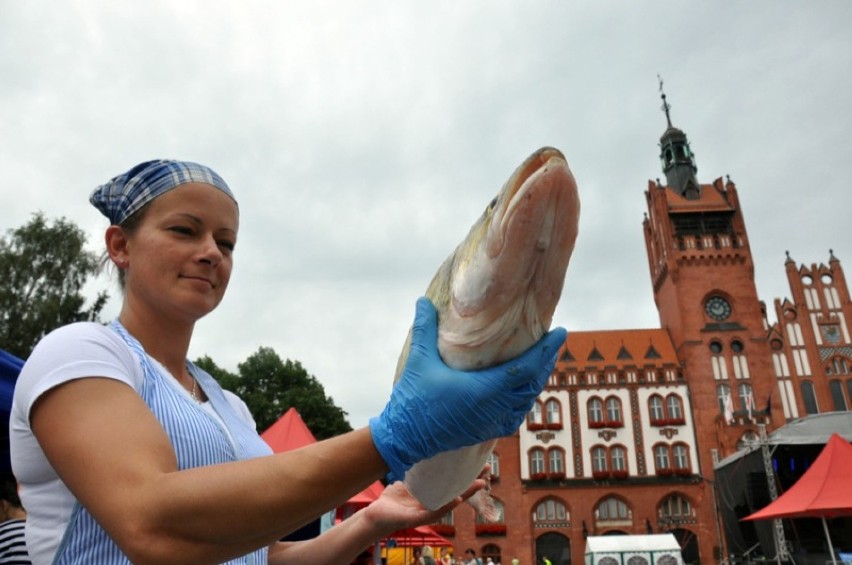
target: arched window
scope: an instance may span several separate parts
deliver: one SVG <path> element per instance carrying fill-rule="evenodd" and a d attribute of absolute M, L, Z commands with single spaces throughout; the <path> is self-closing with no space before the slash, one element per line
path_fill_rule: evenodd
<path fill-rule="evenodd" d="M 563 448 L 555 447 L 548 450 L 548 472 L 552 475 L 562 475 L 563 478 L 565 472 L 564 457 L 564 453 L 562 449 Z"/>
<path fill-rule="evenodd" d="M 847 405 L 843 388 L 843 381 L 836 379 L 829 380 L 829 386 L 835 411 L 847 411 Z"/>
<path fill-rule="evenodd" d="M 626 565 L 650 565 L 648 559 L 642 556 L 634 555 L 627 560 Z"/>
<path fill-rule="evenodd" d="M 536 400 L 528 416 L 527 422 L 528 426 L 539 426 L 543 424 L 542 411 L 542 406 L 540 401 Z"/>
<path fill-rule="evenodd" d="M 481 556 L 484 562 L 490 558 L 493 563 L 500 563 L 503 561 L 501 555 L 501 550 L 499 546 L 495 544 L 490 543 L 485 545 L 484 545 L 481 552 Z"/>
<path fill-rule="evenodd" d="M 543 448 L 532 448 L 529 453 L 530 475 L 543 474 L 546 472 L 545 467 L 545 453 Z"/>
<path fill-rule="evenodd" d="M 663 400 L 661 396 L 655 394 L 650 397 L 648 402 L 650 419 L 652 424 L 661 423 L 665 418 L 665 413 Z"/>
<path fill-rule="evenodd" d="M 554 399 L 550 399 L 545 403 L 546 413 L 546 423 L 550 429 L 561 429 L 562 426 L 561 409 L 560 403 Z"/>
<path fill-rule="evenodd" d="M 534 527 L 547 527 L 557 525 L 565 525 L 569 520 L 569 516 L 564 503 L 560 500 L 553 498 L 548 498 L 539 502 L 533 514 L 533 519 Z"/>
<path fill-rule="evenodd" d="M 655 467 L 656 473 L 663 473 L 671 470 L 671 466 L 669 452 L 669 446 L 664 444 L 659 444 L 653 447 Z"/>
<path fill-rule="evenodd" d="M 726 384 L 721 384 L 716 387 L 717 400 L 720 412 L 720 414 L 725 415 L 726 411 L 726 405 L 730 397 L 731 391 L 730 386 Z"/>
<path fill-rule="evenodd" d="M 603 423 L 604 420 L 603 415 L 603 404 L 600 398 L 596 397 L 591 397 L 588 402 L 588 417 L 590 425 L 599 424 Z"/>
<path fill-rule="evenodd" d="M 805 408 L 806 414 L 817 414 L 819 411 L 816 400 L 813 383 L 809 381 L 802 381 L 800 386 L 801 388 L 802 398 Z"/>
<path fill-rule="evenodd" d="M 852 379 L 847 379 L 846 382 L 846 391 L 848 398 L 852 399 Z"/>
<path fill-rule="evenodd" d="M 672 446 L 672 458 L 674 465 L 674 469 L 681 472 L 690 471 L 690 463 L 688 447 L 682 443 L 677 443 Z"/>
<path fill-rule="evenodd" d="M 494 451 L 488 456 L 487 462 L 490 466 L 492 478 L 499 478 L 500 474 L 500 470 L 499 457 Z"/>
<path fill-rule="evenodd" d="M 826 367 L 826 374 L 831 375 L 846 375 L 850 373 L 850 364 L 845 357 L 834 356 Z"/>
<path fill-rule="evenodd" d="M 661 503 L 658 509 L 658 516 L 662 522 L 670 521 L 680 522 L 693 519 L 693 513 L 692 506 L 688 499 L 679 494 L 673 494 L 666 497 Z"/>
<path fill-rule="evenodd" d="M 599 503 L 595 510 L 595 517 L 598 522 L 611 522 L 616 521 L 621 522 L 632 519 L 632 514 L 626 503 L 614 496 L 610 496 Z"/>
<path fill-rule="evenodd" d="M 614 472 L 627 470 L 626 455 L 626 451 L 624 447 L 620 446 L 614 446 L 610 448 L 610 456 L 611 468 Z"/>
<path fill-rule="evenodd" d="M 592 471 L 599 473 L 608 471 L 607 452 L 606 448 L 602 446 L 596 446 L 591 449 L 592 465 Z"/>
<path fill-rule="evenodd" d="M 622 424 L 621 402 L 617 397 L 611 396 L 606 399 L 606 418 L 609 425 L 618 424 Z"/>
<path fill-rule="evenodd" d="M 681 399 L 677 394 L 671 394 L 666 397 L 667 417 L 673 421 L 683 421 L 684 417 Z"/>
<path fill-rule="evenodd" d="M 754 403 L 752 389 L 751 385 L 746 383 L 742 383 L 737 386 L 739 408 L 743 410 L 754 410 Z"/>
<path fill-rule="evenodd" d="M 758 435 L 753 431 L 745 431 L 742 435 L 737 443 L 737 450 L 744 449 L 753 445 L 756 445 L 759 440 Z"/>

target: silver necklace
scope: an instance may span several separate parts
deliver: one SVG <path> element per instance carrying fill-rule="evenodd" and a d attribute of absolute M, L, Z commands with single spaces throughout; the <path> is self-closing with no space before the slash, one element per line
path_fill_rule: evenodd
<path fill-rule="evenodd" d="M 200 396 L 198 392 L 197 380 L 191 375 L 192 383 L 192 387 L 189 391 L 191 396 L 196 402 L 200 403 L 202 402 Z"/>

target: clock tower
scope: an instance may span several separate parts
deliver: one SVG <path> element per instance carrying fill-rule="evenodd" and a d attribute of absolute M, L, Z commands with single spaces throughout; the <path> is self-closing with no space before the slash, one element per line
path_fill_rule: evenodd
<path fill-rule="evenodd" d="M 645 195 L 648 210 L 643 225 L 653 291 L 662 327 L 669 332 L 690 390 L 702 476 L 712 476 L 713 461 L 734 452 L 739 441 L 756 437 L 759 422 L 772 429 L 772 418 L 783 423 L 783 415 L 770 409 L 774 382 L 765 316 L 765 307 L 758 298 L 754 278 L 754 265 L 736 186 L 731 180 L 718 178 L 710 184 L 698 183 L 695 158 L 685 133 L 672 125 L 669 106 L 664 93 L 662 97 L 667 126 L 660 140 L 660 159 L 666 182 L 650 181 Z"/>

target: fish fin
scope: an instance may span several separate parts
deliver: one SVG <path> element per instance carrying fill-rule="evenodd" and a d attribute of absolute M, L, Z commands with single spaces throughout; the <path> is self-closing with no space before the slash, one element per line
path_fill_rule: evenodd
<path fill-rule="evenodd" d="M 483 517 L 486 522 L 491 523 L 497 522 L 500 518 L 500 512 L 494 500 L 490 494 L 490 483 L 488 488 L 477 491 L 467 502 L 475 509 L 477 513 Z"/>

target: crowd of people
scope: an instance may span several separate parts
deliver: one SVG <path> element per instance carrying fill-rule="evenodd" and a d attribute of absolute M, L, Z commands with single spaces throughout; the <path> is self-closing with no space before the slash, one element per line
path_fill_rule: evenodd
<path fill-rule="evenodd" d="M 433 547 L 428 546 L 413 549 L 413 556 L 409 565 L 500 565 L 500 561 L 495 561 L 492 557 L 488 556 L 483 559 L 477 556 L 476 550 L 472 548 L 467 548 L 460 556 L 456 557 L 448 547 L 442 547 L 440 551 L 440 557 L 435 560 Z M 520 560 L 514 557 L 511 561 L 511 565 L 520 565 Z M 551 565 L 551 562 L 545 557 L 542 563 L 544 565 Z"/>

